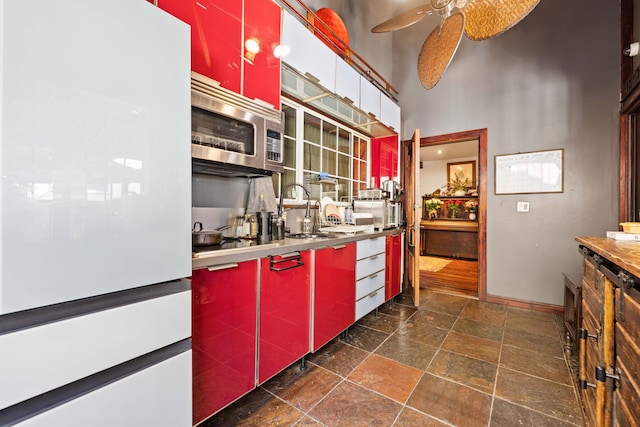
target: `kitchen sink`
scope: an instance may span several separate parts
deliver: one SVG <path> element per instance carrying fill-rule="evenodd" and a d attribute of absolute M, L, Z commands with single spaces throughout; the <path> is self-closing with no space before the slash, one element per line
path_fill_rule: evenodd
<path fill-rule="evenodd" d="M 338 237 L 334 234 L 330 233 L 324 233 L 320 232 L 322 233 L 313 233 L 309 234 L 299 233 L 285 235 L 285 237 L 297 239 L 308 239 L 329 238 L 334 238 Z"/>

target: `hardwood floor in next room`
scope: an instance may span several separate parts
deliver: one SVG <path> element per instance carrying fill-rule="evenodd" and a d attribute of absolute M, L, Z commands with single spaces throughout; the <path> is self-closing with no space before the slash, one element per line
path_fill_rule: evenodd
<path fill-rule="evenodd" d="M 478 262 L 474 260 L 467 260 L 428 256 L 421 256 L 420 285 L 428 290 L 478 297 Z"/>
<path fill-rule="evenodd" d="M 573 380 L 564 353 L 562 316 L 498 305 L 464 297 L 424 290 L 419 309 L 414 308 L 408 294 L 399 295 L 394 305 L 384 304 L 377 313 L 367 315 L 350 328 L 347 342 L 335 339 L 307 359 L 307 369 L 303 371 L 295 364 L 202 424 L 206 426 L 467 426 L 583 426 L 582 417 Z"/>

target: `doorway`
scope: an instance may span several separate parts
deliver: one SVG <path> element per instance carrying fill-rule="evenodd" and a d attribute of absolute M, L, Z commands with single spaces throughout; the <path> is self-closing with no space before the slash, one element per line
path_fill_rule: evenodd
<path fill-rule="evenodd" d="M 420 158 L 422 162 L 420 184 L 417 188 L 419 199 L 424 206 L 423 195 L 428 201 L 433 195 L 440 196 L 439 191 L 447 196 L 437 197 L 443 204 L 435 219 L 424 208 L 421 223 L 421 252 L 420 287 L 430 290 L 476 296 L 481 300 L 486 300 L 486 259 L 487 137 L 487 129 L 474 130 L 421 138 L 420 143 Z M 473 162 L 475 176 L 465 177 L 471 180 L 473 184 L 465 196 L 456 197 L 446 193 L 450 170 L 454 166 L 471 164 Z M 470 206 L 465 204 L 469 200 L 477 202 L 476 219 L 469 219 L 469 212 L 464 211 Z M 457 204 L 459 211 L 451 213 L 452 204 Z M 428 174 L 428 169 L 432 169 L 432 175 Z"/>

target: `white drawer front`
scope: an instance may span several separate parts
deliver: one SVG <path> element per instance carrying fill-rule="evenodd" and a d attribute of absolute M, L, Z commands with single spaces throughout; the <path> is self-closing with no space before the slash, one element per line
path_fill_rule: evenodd
<path fill-rule="evenodd" d="M 384 286 L 385 272 L 383 270 L 361 279 L 356 282 L 356 301 L 364 297 L 379 288 Z"/>
<path fill-rule="evenodd" d="M 356 301 L 356 316 L 355 314 L 356 321 L 373 310 L 379 306 L 384 303 L 385 294 L 383 286 L 382 288 L 377 289 L 375 293 L 371 293 L 360 300 Z"/>
<path fill-rule="evenodd" d="M 356 280 L 358 280 L 365 277 L 384 269 L 385 267 L 385 254 L 381 254 L 377 255 L 373 255 L 367 258 L 356 261 Z"/>
<path fill-rule="evenodd" d="M 191 291 L 186 291 L 68 319 L 0 336 L 0 376 L 3 385 L 0 389 L 0 409 L 129 360 L 191 336 Z"/>
<path fill-rule="evenodd" d="M 109 427 L 117 426 L 122 427 L 152 426 L 156 427 L 186 427 L 192 425 L 191 350 L 183 353 L 70 401 L 18 424 L 19 427 L 82 426 Z"/>
<path fill-rule="evenodd" d="M 376 254 L 384 254 L 385 250 L 385 245 L 386 241 L 385 236 L 378 237 L 364 240 L 357 241 L 357 260 L 369 257 Z"/>

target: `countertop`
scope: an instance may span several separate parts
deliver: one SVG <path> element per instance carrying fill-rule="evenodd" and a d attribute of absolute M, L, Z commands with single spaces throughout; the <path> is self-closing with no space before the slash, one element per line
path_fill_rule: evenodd
<path fill-rule="evenodd" d="M 299 239 L 293 238 L 288 238 L 272 243 L 241 248 L 229 249 L 214 251 L 206 255 L 194 256 L 192 259 L 192 269 L 198 269 L 216 265 L 239 262 L 248 260 L 261 258 L 272 255 L 278 255 L 298 251 L 313 249 L 319 249 L 376 237 L 382 237 L 402 233 L 404 229 L 393 229 L 373 232 L 362 232 L 355 234 L 339 234 L 334 238 Z"/>
<path fill-rule="evenodd" d="M 640 277 L 640 242 L 632 241 L 621 241 L 604 237 L 596 237 L 580 236 L 575 238 L 576 241 L 637 277 Z"/>

